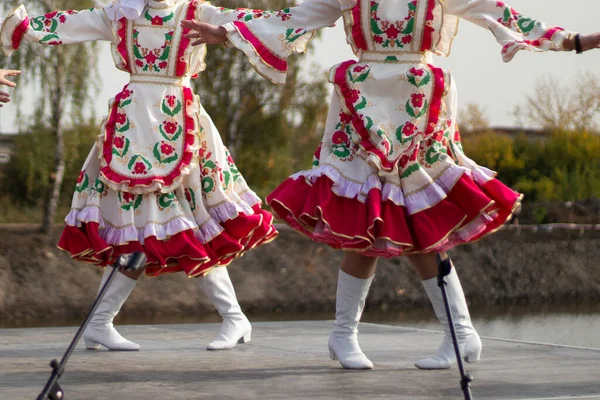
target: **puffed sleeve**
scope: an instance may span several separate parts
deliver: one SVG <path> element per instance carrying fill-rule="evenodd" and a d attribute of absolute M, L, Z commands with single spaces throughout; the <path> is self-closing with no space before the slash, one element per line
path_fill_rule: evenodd
<path fill-rule="evenodd" d="M 502 57 L 505 62 L 509 62 L 519 50 L 542 51 L 558 51 L 563 50 L 563 41 L 571 32 L 567 31 L 562 28 L 549 25 L 521 14 L 502 1 L 490 0 L 444 0 L 442 4 L 445 12 L 465 19 L 491 31 L 502 48 Z"/>
<path fill-rule="evenodd" d="M 267 79 L 279 84 L 285 83 L 287 67 L 287 57 L 293 52 L 301 53 L 305 51 L 308 44 L 318 29 L 331 26 L 341 17 L 342 12 L 339 0 L 309 0 L 297 6 L 277 11 L 235 10 L 217 9 L 207 13 L 207 20 L 202 21 L 216 25 L 224 26 L 227 30 L 230 44 L 243 51 L 257 72 Z"/>
<path fill-rule="evenodd" d="M 112 41 L 114 37 L 110 21 L 103 9 L 96 8 L 80 11 L 58 11 L 35 17 L 29 17 L 25 7 L 21 5 L 4 18 L 0 18 L 1 27 L 0 32 L 1 44 L 4 54 L 8 56 L 18 49 L 22 41 L 34 42 L 45 45 L 57 45 L 78 43 L 88 41 L 101 40 Z"/>

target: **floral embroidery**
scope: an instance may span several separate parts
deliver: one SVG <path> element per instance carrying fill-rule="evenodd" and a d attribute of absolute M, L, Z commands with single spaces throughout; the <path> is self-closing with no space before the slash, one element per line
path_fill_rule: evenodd
<path fill-rule="evenodd" d="M 349 68 L 347 74 L 348 78 L 353 85 L 360 83 L 364 81 L 369 77 L 370 71 L 370 66 L 358 64 L 352 68 Z M 354 105 L 354 108 L 357 110 L 363 109 L 367 106 L 367 102 L 366 98 L 362 95 L 358 89 L 351 89 L 351 100 Z"/>
<path fill-rule="evenodd" d="M 123 108 L 132 103 L 132 91 L 128 89 L 124 89 L 121 93 L 118 107 L 116 112 L 117 112 L 115 119 L 115 130 L 122 134 L 131 129 L 131 125 L 126 113 L 124 112 Z M 113 138 L 112 147 L 112 154 L 122 158 L 128 153 L 132 142 L 126 137 L 122 135 L 118 135 Z"/>
<path fill-rule="evenodd" d="M 412 67 L 407 74 L 408 81 L 414 86 L 419 87 L 426 85 L 431 81 L 431 75 L 428 69 L 422 68 Z"/>
<path fill-rule="evenodd" d="M 144 71 L 160 72 L 166 70 L 168 63 L 167 61 L 170 53 L 173 36 L 173 31 L 170 31 L 165 34 L 165 41 L 161 48 L 149 49 L 141 46 L 139 42 L 139 36 L 140 32 L 136 29 L 134 29 L 133 36 L 133 52 L 136 59 L 135 62 L 136 66 L 140 68 Z"/>
<path fill-rule="evenodd" d="M 162 211 L 169 208 L 176 208 L 177 206 L 177 200 L 175 194 L 172 192 L 168 193 L 166 193 L 159 196 L 158 196 L 157 200 L 159 208 Z"/>
<path fill-rule="evenodd" d="M 197 206 L 196 201 L 196 196 L 194 191 L 190 188 L 185 188 L 184 191 L 186 199 L 190 206 L 191 211 L 193 212 L 195 211 Z"/>
<path fill-rule="evenodd" d="M 212 156 L 212 152 L 208 151 L 208 146 L 206 141 L 201 141 L 201 147 L 199 151 L 200 163 L 202 178 L 202 190 L 206 193 L 210 193 L 216 190 L 216 185 L 217 177 L 221 178 L 220 177 L 220 173 L 221 169 L 218 167 L 218 163 L 210 159 Z"/>
<path fill-rule="evenodd" d="M 426 114 L 429 107 L 429 104 L 424 93 L 418 91 L 411 94 L 405 105 L 406 112 L 413 118 L 417 120 Z M 408 71 L 407 76 L 408 82 L 417 88 L 424 86 L 431 82 L 431 74 L 428 69 L 424 68 L 413 67 Z"/>
<path fill-rule="evenodd" d="M 108 194 L 108 190 L 106 186 L 103 181 L 99 178 L 97 178 L 94 185 L 94 189 L 97 194 L 101 197 L 109 195 Z"/>
<path fill-rule="evenodd" d="M 144 18 L 149 21 L 150 21 L 153 26 L 163 26 L 165 22 L 167 22 L 174 18 L 174 13 L 172 12 L 168 15 L 164 17 L 158 16 L 160 15 L 152 16 L 151 16 L 148 9 L 147 9 L 145 15 L 144 13 Z"/>
<path fill-rule="evenodd" d="M 121 203 L 121 209 L 128 211 L 132 209 L 136 210 L 141 204 L 143 199 L 143 195 L 136 195 L 126 192 L 118 192 L 118 198 Z"/>
<path fill-rule="evenodd" d="M 352 143 L 351 139 L 352 133 L 352 124 L 351 126 L 352 116 L 345 114 L 343 111 L 339 113 L 339 121 L 335 128 L 331 141 L 332 143 L 331 147 L 332 153 L 343 161 L 353 161 L 355 151 L 352 147 Z M 318 150 L 320 153 L 320 146 Z"/>
<path fill-rule="evenodd" d="M 231 182 L 243 182 L 243 178 L 236 165 L 228 149 L 225 149 L 225 155 L 227 158 L 228 170 L 221 171 L 220 178 L 222 184 L 222 188 L 226 190 Z"/>
<path fill-rule="evenodd" d="M 128 164 L 128 168 L 129 168 L 131 173 L 135 175 L 143 175 L 148 173 L 148 171 L 152 169 L 152 165 L 142 154 L 137 154 L 132 157 Z"/>
<path fill-rule="evenodd" d="M 313 156 L 313 160 L 312 165 L 314 167 L 318 167 L 320 164 L 320 156 L 323 143 L 324 142 L 321 142 L 315 152 Z"/>
<path fill-rule="evenodd" d="M 411 1 L 408 5 L 409 14 L 401 21 L 394 22 L 383 20 L 379 17 L 378 12 L 379 5 L 378 0 L 371 0 L 371 15 L 370 24 L 374 42 L 381 45 L 385 48 L 393 47 L 394 48 L 403 48 L 412 42 L 415 25 L 415 19 L 418 0 Z"/>
<path fill-rule="evenodd" d="M 171 142 L 177 140 L 183 132 L 183 126 L 180 125 L 175 118 L 182 111 L 182 103 L 176 96 L 168 95 L 163 100 L 161 108 L 164 113 L 172 117 L 170 120 L 163 121 L 159 128 L 161 134 L 167 141 Z"/>
<path fill-rule="evenodd" d="M 80 173 L 77 180 L 75 190 L 76 192 L 81 193 L 85 191 L 88 188 L 89 184 L 89 178 L 85 170 L 84 170 L 80 172 Z"/>
<path fill-rule="evenodd" d="M 176 152 L 174 147 L 170 144 L 164 141 L 156 143 L 153 149 L 153 153 L 155 157 L 159 162 L 161 164 L 165 164 L 170 163 L 178 159 L 178 155 Z"/>
<path fill-rule="evenodd" d="M 234 9 L 230 9 L 223 7 L 219 7 L 218 11 L 224 14 L 237 13 L 236 16 L 237 20 L 246 22 L 253 19 L 264 18 L 268 18 L 273 15 L 279 18 L 283 21 L 288 21 L 291 17 L 290 8 L 286 8 L 282 10 L 277 11 L 263 10 L 255 10 L 242 8 Z"/>
<path fill-rule="evenodd" d="M 541 26 L 541 23 L 531 18 L 525 16 L 508 6 L 504 3 L 500 1 L 496 2 L 496 7 L 500 8 L 504 8 L 503 15 L 502 17 L 498 18 L 498 22 L 502 25 L 510 29 L 513 29 L 519 32 L 524 34 L 528 34 L 537 27 Z"/>
<path fill-rule="evenodd" d="M 287 28 L 284 36 L 279 38 L 282 42 L 282 43 L 285 48 L 289 48 L 289 45 L 297 40 L 307 33 L 307 30 L 302 28 Z"/>
<path fill-rule="evenodd" d="M 77 14 L 77 11 L 69 11 L 61 12 L 55 11 L 32 19 L 31 24 L 32 27 L 35 31 L 48 33 L 38 41 L 42 44 L 53 45 L 59 45 L 63 43 L 56 31 L 59 25 L 67 22 L 67 16 Z"/>

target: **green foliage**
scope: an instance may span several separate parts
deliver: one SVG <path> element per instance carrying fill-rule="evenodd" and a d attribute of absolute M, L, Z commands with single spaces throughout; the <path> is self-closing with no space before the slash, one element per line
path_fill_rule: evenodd
<path fill-rule="evenodd" d="M 54 146 L 54 139 L 50 128 L 38 125 L 32 127 L 30 132 L 17 135 L 15 139 L 15 151 L 9 163 L 6 167 L 3 178 L 0 182 L 0 191 L 4 196 L 9 195 L 13 203 L 19 206 L 28 207 L 41 206 L 52 180 L 52 174 L 54 163 L 54 155 L 52 150 Z M 64 200 L 63 204 L 69 204 L 74 184 L 77 180 L 81 168 L 93 144 L 98 131 L 97 124 L 91 121 L 83 125 L 78 125 L 65 131 L 65 180 L 67 184 L 63 186 L 61 196 Z"/>
<path fill-rule="evenodd" d="M 523 134 L 515 138 L 490 132 L 465 139 L 463 144 L 466 154 L 479 164 L 496 171 L 500 180 L 526 195 L 526 201 L 574 201 L 600 196 L 600 135 L 584 131 L 580 132 L 556 132 L 544 140 L 530 140 Z"/>

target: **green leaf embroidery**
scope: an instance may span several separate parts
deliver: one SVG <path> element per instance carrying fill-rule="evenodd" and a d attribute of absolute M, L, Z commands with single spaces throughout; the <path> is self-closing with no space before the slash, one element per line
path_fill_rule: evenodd
<path fill-rule="evenodd" d="M 205 162 L 203 166 L 203 168 L 215 169 L 217 167 L 215 163 L 214 162 L 209 160 L 210 161 Z"/>
<path fill-rule="evenodd" d="M 361 96 L 361 101 L 355 107 L 356 110 L 364 109 L 366 107 L 367 103 L 367 101 L 365 97 L 363 96 Z"/>
<path fill-rule="evenodd" d="M 415 19 L 413 18 L 411 18 L 408 22 L 406 26 L 401 32 L 406 35 L 406 34 L 410 34 L 414 31 L 414 27 Z"/>
<path fill-rule="evenodd" d="M 202 188 L 205 193 L 208 193 L 212 191 L 214 187 L 215 183 L 213 179 L 209 177 L 204 177 L 202 180 Z"/>
<path fill-rule="evenodd" d="M 182 105 L 181 101 L 178 100 L 177 104 L 173 110 L 170 109 L 166 101 L 166 99 L 164 99 L 162 105 L 162 111 L 166 114 L 171 116 L 175 116 L 176 115 L 181 111 Z"/>
<path fill-rule="evenodd" d="M 503 19 L 504 22 L 506 22 L 512 19 L 512 15 L 511 11 L 509 7 L 505 7 Z"/>
<path fill-rule="evenodd" d="M 121 127 L 122 128 L 117 128 L 116 130 L 121 133 L 128 131 L 130 128 L 130 123 L 128 118 L 127 117 L 126 124 Z"/>
<path fill-rule="evenodd" d="M 377 22 L 378 21 L 373 18 L 370 19 L 371 29 L 374 34 L 379 35 L 384 34 L 384 31 L 381 30 Z M 376 9 L 375 5 L 371 8 Z"/>
<path fill-rule="evenodd" d="M 528 33 L 532 31 L 535 27 L 537 21 L 527 17 L 519 17 L 517 24 L 523 33 Z"/>
<path fill-rule="evenodd" d="M 414 163 L 404 170 L 402 174 L 401 173 L 401 178 L 406 178 L 418 170 L 419 170 L 420 166 L 418 163 Z"/>
<path fill-rule="evenodd" d="M 359 83 L 365 81 L 368 77 L 370 72 L 370 68 L 367 69 L 367 70 L 359 75 L 355 78 L 353 80 L 354 83 Z"/>
<path fill-rule="evenodd" d="M 166 193 L 162 195 L 158 198 L 158 202 L 161 207 L 163 208 L 167 208 L 172 205 L 175 200 L 175 194 L 172 192 L 168 193 Z"/>
<path fill-rule="evenodd" d="M 40 43 L 45 43 L 55 39 L 58 40 L 60 40 L 60 37 L 56 34 L 52 33 L 45 36 L 41 39 L 40 38 Z"/>
<path fill-rule="evenodd" d="M 440 152 L 435 148 L 437 147 L 433 146 L 428 149 L 428 150 L 425 155 L 425 159 L 427 163 L 432 164 L 433 164 L 438 161 L 438 160 L 440 156 Z"/>
<path fill-rule="evenodd" d="M 89 185 L 89 179 L 87 173 L 85 173 L 83 179 L 81 183 L 77 185 L 76 186 L 75 190 L 79 193 L 81 193 L 86 190 Z"/>

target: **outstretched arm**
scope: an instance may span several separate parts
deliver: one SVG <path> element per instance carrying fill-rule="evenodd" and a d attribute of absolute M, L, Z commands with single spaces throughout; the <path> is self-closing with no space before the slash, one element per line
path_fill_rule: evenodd
<path fill-rule="evenodd" d="M 445 12 L 465 19 L 491 31 L 502 48 L 502 57 L 505 62 L 510 61 L 519 50 L 540 51 L 570 51 L 575 49 L 575 34 L 560 27 L 556 27 L 528 17 L 518 12 L 503 1 L 491 0 L 446 0 L 442 3 Z M 580 35 L 582 50 L 586 51 L 600 46 L 600 34 Z"/>
<path fill-rule="evenodd" d="M 80 11 L 58 11 L 35 17 L 30 18 L 24 6 L 20 6 L 4 18 L 0 17 L 0 34 L 2 50 L 7 57 L 17 50 L 24 40 L 45 45 L 57 45 L 77 43 L 96 40 L 112 41 L 114 37 L 110 21 L 103 9 L 91 9 Z"/>
<path fill-rule="evenodd" d="M 8 70 L 0 69 L 0 85 L 3 85 L 11 87 L 15 87 L 16 85 L 15 83 L 5 78 L 8 76 L 16 76 L 20 74 L 20 71 L 16 70 Z M 2 103 L 6 103 L 10 102 L 10 94 L 4 91 L 0 91 L 0 107 L 4 107 Z"/>
<path fill-rule="evenodd" d="M 287 69 L 287 57 L 293 52 L 304 52 L 315 31 L 321 28 L 333 25 L 342 14 L 340 0 L 309 0 L 297 6 L 277 11 L 262 11 L 249 15 L 245 14 L 245 10 L 231 10 L 226 15 L 230 20 L 224 20 L 222 14 L 216 13 L 212 9 L 203 7 L 205 11 L 200 21 L 187 21 L 182 23 L 185 28 L 193 30 L 187 37 L 194 39 L 193 45 L 208 43 L 213 44 L 229 42 L 244 52 L 258 73 L 276 83 L 284 83 Z"/>

